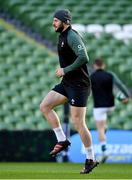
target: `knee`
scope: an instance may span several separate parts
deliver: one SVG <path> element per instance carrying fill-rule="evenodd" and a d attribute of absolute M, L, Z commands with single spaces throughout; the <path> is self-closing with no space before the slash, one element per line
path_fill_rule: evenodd
<path fill-rule="evenodd" d="M 41 101 L 40 107 L 40 111 L 45 114 L 47 112 L 50 110 L 50 105 L 48 103 L 42 102 Z"/>

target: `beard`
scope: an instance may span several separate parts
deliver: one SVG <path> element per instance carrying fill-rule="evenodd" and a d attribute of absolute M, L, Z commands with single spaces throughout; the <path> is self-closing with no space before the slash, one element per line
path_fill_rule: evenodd
<path fill-rule="evenodd" d="M 63 22 L 61 22 L 60 26 L 59 26 L 57 30 L 56 28 L 56 32 L 62 33 L 61 32 L 63 31 L 64 27 Z"/>

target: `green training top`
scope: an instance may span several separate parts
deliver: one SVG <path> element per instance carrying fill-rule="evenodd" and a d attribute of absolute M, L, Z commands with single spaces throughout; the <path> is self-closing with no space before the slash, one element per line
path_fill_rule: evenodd
<path fill-rule="evenodd" d="M 64 67 L 64 72 L 65 74 L 62 81 L 64 81 L 70 84 L 71 85 L 75 85 L 77 84 L 83 86 L 89 86 L 90 84 L 88 69 L 87 67 L 89 59 L 85 46 L 82 39 L 80 35 L 69 26 L 67 29 L 60 34 L 58 44 L 58 52 L 60 65 L 63 69 Z"/>

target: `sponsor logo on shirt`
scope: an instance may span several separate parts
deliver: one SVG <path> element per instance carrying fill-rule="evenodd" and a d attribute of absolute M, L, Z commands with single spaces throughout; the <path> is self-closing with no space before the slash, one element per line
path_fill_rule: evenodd
<path fill-rule="evenodd" d="M 82 45 L 79 44 L 78 47 L 79 52 L 80 50 L 84 49 Z"/>
<path fill-rule="evenodd" d="M 64 47 L 64 42 L 61 42 L 61 47 Z"/>

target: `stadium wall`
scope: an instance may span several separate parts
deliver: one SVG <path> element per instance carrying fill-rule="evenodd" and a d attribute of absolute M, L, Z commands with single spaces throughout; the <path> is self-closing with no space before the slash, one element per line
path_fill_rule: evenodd
<path fill-rule="evenodd" d="M 53 147 L 56 141 L 55 137 L 52 131 L 48 130 L 44 130 L 46 131 L 0 131 L 0 161 L 3 162 L 39 162 L 37 161 L 41 162 L 46 161 L 44 162 L 51 161 L 53 162 L 57 160 L 56 159 L 50 156 L 49 153 Z"/>

